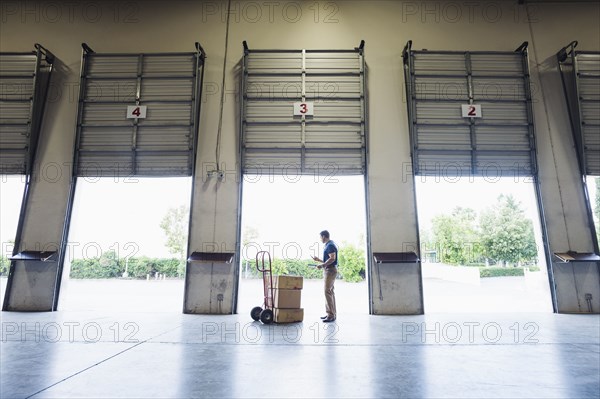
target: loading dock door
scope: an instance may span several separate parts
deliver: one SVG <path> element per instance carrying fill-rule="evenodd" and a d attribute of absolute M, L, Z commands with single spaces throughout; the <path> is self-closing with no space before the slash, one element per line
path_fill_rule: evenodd
<path fill-rule="evenodd" d="M 241 152 L 243 173 L 298 174 L 319 173 L 323 174 L 336 173 L 347 175 L 365 174 L 366 164 L 366 127 L 365 86 L 363 46 L 350 50 L 252 50 L 245 45 L 242 85 L 242 129 Z"/>
<path fill-rule="evenodd" d="M 113 177 L 128 176 L 160 176 L 164 177 L 191 176 L 193 171 L 201 96 L 202 74 L 205 54 L 197 44 L 197 52 L 183 53 L 149 53 L 143 54 L 97 53 L 84 44 L 74 169 L 77 176 Z"/>
<path fill-rule="evenodd" d="M 580 52 L 575 54 L 575 69 L 577 77 L 579 96 L 578 96 L 581 119 L 581 135 L 584 146 L 583 148 L 585 160 L 586 175 L 600 176 L 600 52 Z"/>
<path fill-rule="evenodd" d="M 576 145 L 583 176 L 600 176 L 600 52 L 575 51 L 577 41 L 559 51 L 558 56 L 573 130 L 573 135 Z"/>
<path fill-rule="evenodd" d="M 413 168 L 415 175 L 462 176 L 535 176 L 537 171 L 527 51 L 526 42 L 514 52 L 486 52 L 413 50 L 409 41 L 403 53 Z"/>
<path fill-rule="evenodd" d="M 47 93 L 53 60 L 53 56 L 42 47 L 36 44 L 36 51 L 25 53 L 0 53 L 0 174 L 29 174 L 31 170 Z"/>

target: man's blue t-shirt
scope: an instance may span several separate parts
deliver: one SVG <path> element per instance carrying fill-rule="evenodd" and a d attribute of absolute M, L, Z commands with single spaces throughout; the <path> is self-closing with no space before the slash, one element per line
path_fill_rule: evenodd
<path fill-rule="evenodd" d="M 325 244 L 323 255 L 323 261 L 326 262 L 329 258 L 329 254 L 334 253 L 336 254 L 334 262 L 327 267 L 336 267 L 338 264 L 338 249 L 335 243 L 331 240 Z"/>

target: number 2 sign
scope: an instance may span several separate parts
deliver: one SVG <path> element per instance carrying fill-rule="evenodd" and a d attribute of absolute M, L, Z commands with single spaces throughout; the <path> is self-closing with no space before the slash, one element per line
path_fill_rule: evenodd
<path fill-rule="evenodd" d="M 310 116 L 314 115 L 314 103 L 312 102 L 295 102 L 294 105 L 294 116 Z"/>
<path fill-rule="evenodd" d="M 135 106 L 127 106 L 127 118 L 130 119 L 139 119 L 146 118 L 146 116 L 147 106 L 137 105 Z"/>
<path fill-rule="evenodd" d="M 481 118 L 482 114 L 481 105 L 477 104 L 463 104 L 462 106 L 461 104 L 462 112 L 462 117 L 465 118 Z"/>

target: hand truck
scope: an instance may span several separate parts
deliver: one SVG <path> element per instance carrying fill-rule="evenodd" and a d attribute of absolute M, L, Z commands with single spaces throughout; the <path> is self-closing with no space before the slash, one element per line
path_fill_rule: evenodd
<path fill-rule="evenodd" d="M 259 306 L 254 307 L 251 311 L 251 316 L 253 320 L 260 321 L 265 324 L 271 324 L 274 320 L 273 302 L 274 304 L 273 286 L 272 263 L 270 253 L 267 251 L 259 251 L 256 255 L 256 267 L 259 272 L 262 273 L 264 296 L 263 307 Z"/>

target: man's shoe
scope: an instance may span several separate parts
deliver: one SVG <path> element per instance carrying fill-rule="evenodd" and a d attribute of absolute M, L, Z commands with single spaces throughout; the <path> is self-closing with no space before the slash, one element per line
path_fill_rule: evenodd
<path fill-rule="evenodd" d="M 323 316 L 319 318 L 323 320 L 328 318 L 327 314 L 326 316 Z"/>
<path fill-rule="evenodd" d="M 333 322 L 337 319 L 333 318 L 328 318 L 330 317 L 323 319 L 323 322 L 327 323 L 332 322 Z"/>

